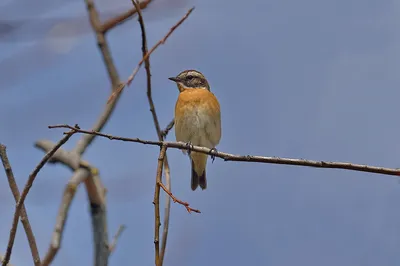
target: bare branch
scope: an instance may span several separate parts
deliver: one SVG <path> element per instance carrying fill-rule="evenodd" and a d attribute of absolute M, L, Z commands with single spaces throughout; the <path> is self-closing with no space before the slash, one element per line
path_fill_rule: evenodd
<path fill-rule="evenodd" d="M 113 140 L 117 140 L 129 142 L 133 142 L 156 146 L 160 146 L 165 145 L 169 148 L 188 150 L 199 152 L 223 159 L 225 161 L 231 161 L 252 162 L 274 164 L 305 166 L 319 168 L 323 168 L 340 169 L 388 175 L 396 176 L 400 176 L 400 169 L 387 168 L 342 162 L 334 162 L 318 161 L 299 159 L 285 158 L 261 156 L 249 155 L 236 155 L 218 151 L 204 147 L 188 145 L 187 143 L 179 142 L 156 141 L 144 140 L 137 138 L 128 138 L 115 136 L 98 132 L 83 130 L 67 125 L 55 125 L 48 128 L 62 128 L 75 129 L 77 133 L 93 134 Z"/>
<path fill-rule="evenodd" d="M 10 259 L 14 242 L 17 229 L 18 221 L 23 204 L 37 175 L 39 172 L 50 158 L 63 144 L 67 142 L 72 135 L 77 131 L 72 130 L 67 132 L 65 137 L 61 139 L 53 149 L 46 154 L 33 171 L 30 175 L 26 184 L 17 203 L 14 215 L 8 243 L 7 248 L 6 254 L 5 254 L 3 262 L 3 266 L 7 265 Z"/>
<path fill-rule="evenodd" d="M 154 207 L 155 213 L 155 232 L 154 236 L 155 252 L 155 265 L 157 266 L 161 266 L 159 244 L 159 229 L 161 224 L 160 221 L 160 212 L 159 203 L 160 189 L 161 179 L 164 161 L 165 153 L 166 155 L 167 146 L 163 145 L 162 144 L 158 160 L 155 189 L 154 198 L 153 205 L 154 203 L 155 209 Z"/>
<path fill-rule="evenodd" d="M 115 249 L 117 242 L 123 231 L 125 230 L 126 226 L 124 225 L 120 225 L 120 228 L 119 226 L 118 230 L 114 236 L 112 241 L 109 247 L 109 252 L 112 253 Z"/>
<path fill-rule="evenodd" d="M 0 253 L 0 261 L 3 261 L 4 257 L 4 255 L 3 257 Z M 7 266 L 14 266 L 12 264 L 8 263 Z"/>
<path fill-rule="evenodd" d="M 130 18 L 137 13 L 137 9 L 133 8 L 115 17 L 110 19 L 103 23 L 103 24 L 101 27 L 101 31 L 103 34 L 107 33 L 107 31 L 116 26 L 125 22 Z M 151 1 L 152 0 L 148 0 L 140 2 L 140 9 L 145 9 Z"/>
<path fill-rule="evenodd" d="M 103 60 L 106 66 L 109 77 L 111 81 L 112 87 L 112 91 L 115 91 L 120 85 L 120 79 L 116 68 L 111 55 L 110 49 L 106 40 L 104 33 L 102 33 L 101 24 L 98 13 L 95 7 L 93 0 L 85 0 L 90 20 L 92 27 L 96 34 L 97 42 L 102 55 Z M 111 116 L 115 108 L 121 94 L 116 95 L 116 97 L 113 97 L 112 101 L 108 101 L 103 112 L 98 119 L 92 129 L 96 131 L 101 131 Z M 94 139 L 94 136 L 83 136 L 78 142 L 76 146 L 73 151 L 79 154 L 83 154 L 88 146 L 91 144 Z"/>
<path fill-rule="evenodd" d="M 174 119 L 172 119 L 172 120 L 167 126 L 164 130 L 161 131 L 161 136 L 162 134 L 163 139 L 165 139 L 171 129 L 173 128 L 174 124 Z"/>
<path fill-rule="evenodd" d="M 111 96 L 108 101 L 108 103 L 111 103 L 115 97 L 118 97 L 121 93 L 122 91 L 125 87 L 127 85 L 129 86 L 131 82 L 132 82 L 143 63 L 161 44 L 164 44 L 169 37 L 176 29 L 178 27 L 185 21 L 194 9 L 194 7 L 188 10 L 188 11 L 182 19 L 178 21 L 162 39 L 152 47 L 146 55 L 141 60 L 128 78 L 126 82 L 122 84 L 115 90 Z"/>
<path fill-rule="evenodd" d="M 76 192 L 79 185 L 86 180 L 90 173 L 90 172 L 84 169 L 78 169 L 74 174 L 66 186 L 64 190 L 63 198 L 60 207 L 57 217 L 56 224 L 54 229 L 50 246 L 42 262 L 42 266 L 46 266 L 51 264 L 61 245 L 62 238 L 64 230 L 65 223 L 67 219 L 67 215 L 71 204 Z"/>
<path fill-rule="evenodd" d="M 22 204 L 20 217 L 26 234 L 31 251 L 32 256 L 35 266 L 41 265 L 40 258 L 36 243 L 35 237 L 32 230 L 26 210 L 24 204 Z M 14 177 L 14 176 L 7 154 L 6 150 L 6 146 L 0 144 L 0 157 L 2 161 L 7 177 L 10 188 L 14 197 L 16 204 L 20 197 L 20 193 Z"/>
<path fill-rule="evenodd" d="M 52 262 L 60 247 L 65 223 L 71 202 L 75 194 L 76 189 L 81 182 L 85 183 L 86 188 L 90 203 L 90 206 L 97 210 L 95 213 L 99 214 L 98 210 L 100 209 L 97 206 L 105 203 L 105 190 L 98 175 L 98 170 L 87 162 L 83 160 L 79 161 L 79 156 L 78 154 L 61 149 L 52 156 L 52 161 L 61 163 L 65 165 L 75 172 L 65 189 L 62 203 L 60 207 L 56 225 L 54 231 L 52 241 L 48 251 L 41 265 L 48 265 Z M 43 140 L 36 142 L 35 146 L 46 152 L 54 147 L 55 144 L 50 141 L 44 141 Z M 93 218 L 93 210 L 92 212 L 92 219 L 97 221 L 93 230 L 100 236 L 104 229 L 100 229 L 104 224 L 100 223 L 102 219 Z M 100 214 L 105 217 L 104 206 L 101 210 Z M 105 243 L 104 246 L 96 246 L 99 247 L 103 247 L 107 246 L 108 240 L 100 242 Z"/>
<path fill-rule="evenodd" d="M 168 194 L 167 196 L 166 194 L 166 201 L 164 209 L 164 215 L 163 230 L 161 246 L 160 259 L 161 266 L 163 264 L 168 236 L 169 228 L 170 213 L 171 203 L 171 199 Z M 164 166 L 164 170 L 166 182 L 166 186 L 168 190 L 171 190 L 171 183 L 170 170 L 168 162 L 166 155 L 165 154 Z"/>
<path fill-rule="evenodd" d="M 172 198 L 175 203 L 178 203 L 184 206 L 190 214 L 192 212 L 201 213 L 200 210 L 191 208 L 189 205 L 189 203 L 182 201 L 176 198 L 160 181 L 159 186 L 170 196 L 168 197 Z"/>
<path fill-rule="evenodd" d="M 158 118 L 152 96 L 151 74 L 150 67 L 150 56 L 146 57 L 148 53 L 147 43 L 147 39 L 144 20 L 141 11 L 139 4 L 133 0 L 132 2 L 137 10 L 138 14 L 138 19 L 140 26 L 142 34 L 142 54 L 143 58 L 147 58 L 144 60 L 147 80 L 147 96 L 153 120 L 158 138 L 161 141 L 163 141 L 163 137 Z M 166 199 L 164 217 L 163 229 L 163 233 L 161 242 L 160 261 L 160 265 L 163 265 L 163 263 L 166 247 L 168 235 L 169 222 L 171 201 L 170 202 L 170 197 L 167 196 Z M 167 155 L 165 155 L 164 164 L 166 180 L 167 186 L 170 191 L 171 185 L 170 170 Z"/>
<path fill-rule="evenodd" d="M 64 150 L 65 149 L 59 148 L 54 155 L 50 158 L 49 163 L 60 163 L 66 166 L 73 171 L 77 170 L 81 167 L 85 167 L 90 164 L 80 158 L 79 154 Z M 54 142 L 47 140 L 39 140 L 35 143 L 35 147 L 39 148 L 41 150 L 46 153 L 50 150 L 56 145 Z"/>

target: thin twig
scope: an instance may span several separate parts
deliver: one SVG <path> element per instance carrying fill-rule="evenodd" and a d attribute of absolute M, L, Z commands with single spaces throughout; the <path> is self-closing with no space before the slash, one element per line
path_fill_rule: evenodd
<path fill-rule="evenodd" d="M 150 145 L 159 146 L 165 145 L 169 148 L 188 150 L 199 152 L 223 159 L 225 161 L 231 161 L 252 162 L 274 164 L 305 166 L 319 168 L 323 168 L 340 169 L 373 173 L 387 175 L 400 176 L 400 169 L 397 169 L 381 167 L 341 162 L 332 162 L 297 159 L 261 156 L 249 155 L 236 155 L 223 152 L 217 151 L 204 147 L 188 145 L 187 143 L 179 142 L 156 141 L 144 140 L 137 138 L 128 138 L 115 136 L 98 132 L 83 130 L 67 125 L 55 125 L 48 128 L 62 128 L 75 129 L 77 133 L 93 134 L 113 140 L 117 140 L 129 142 L 133 142 Z"/>
<path fill-rule="evenodd" d="M 38 251 L 36 242 L 35 237 L 30 224 L 27 212 L 25 208 L 24 204 L 22 204 L 20 217 L 26 234 L 31 251 L 32 256 L 35 266 L 41 265 L 39 252 Z M 2 161 L 6 174 L 10 188 L 14 197 L 16 204 L 20 197 L 20 193 L 14 177 L 13 171 L 6 152 L 6 146 L 0 144 L 0 157 Z"/>
<path fill-rule="evenodd" d="M 104 22 L 101 27 L 101 31 L 103 34 L 107 33 L 107 31 L 118 25 L 123 23 L 127 21 L 134 15 L 137 13 L 137 9 L 133 8 L 119 15 Z M 140 9 L 145 9 L 151 1 L 152 0 L 148 0 L 140 2 Z"/>
<path fill-rule="evenodd" d="M 67 142 L 72 135 L 77 131 L 72 129 L 71 131 L 67 132 L 65 137 L 61 139 L 53 149 L 46 154 L 33 171 L 29 176 L 28 181 L 27 181 L 19 199 L 16 206 L 9 238 L 7 249 L 3 262 L 3 266 L 7 265 L 10 259 L 17 229 L 18 221 L 23 204 L 37 175 L 39 172 L 50 158 L 63 144 Z"/>
<path fill-rule="evenodd" d="M 167 126 L 164 130 L 161 131 L 161 136 L 162 134 L 163 139 L 165 139 L 171 129 L 173 128 L 174 124 L 174 119 L 172 119 L 172 120 Z"/>
<path fill-rule="evenodd" d="M 120 228 L 119 226 L 118 230 L 114 236 L 112 241 L 109 247 L 109 252 L 112 253 L 114 251 L 119 238 L 124 230 L 125 230 L 126 226 L 124 225 L 120 225 Z"/>
<path fill-rule="evenodd" d="M 177 22 L 161 40 L 152 47 L 146 55 L 142 58 L 125 83 L 123 83 L 116 89 L 108 100 L 108 103 L 112 102 L 114 98 L 119 96 L 127 84 L 129 86 L 131 82 L 132 82 L 143 63 L 161 44 L 164 44 L 169 37 L 175 30 L 178 27 L 185 21 L 194 9 L 194 7 L 190 9 L 189 9 L 182 19 Z"/>
<path fill-rule="evenodd" d="M 167 148 L 167 146 L 163 145 L 162 144 L 158 160 L 157 172 L 156 177 L 155 190 L 154 195 L 154 199 L 153 203 L 155 207 L 154 209 L 155 211 L 155 232 L 154 236 L 155 252 L 155 265 L 157 266 L 161 266 L 160 256 L 159 241 L 159 229 L 161 224 L 160 219 L 160 209 L 159 205 L 160 189 L 161 178 L 163 169 L 164 159 Z"/>
<path fill-rule="evenodd" d="M 190 214 L 192 212 L 201 213 L 200 210 L 192 208 L 189 205 L 189 203 L 182 201 L 176 198 L 164 185 L 160 181 L 159 185 L 169 196 L 175 203 L 178 203 L 184 206 Z"/>
<path fill-rule="evenodd" d="M 152 96 L 152 85 L 151 80 L 150 59 L 150 55 L 144 61 L 146 73 L 147 81 L 147 96 L 154 124 L 159 141 L 164 141 L 154 103 Z M 171 200 L 167 195 L 165 206 L 163 228 L 163 234 L 161 240 L 160 261 L 160 265 L 163 265 L 163 263 L 166 247 L 168 236 L 169 223 Z M 137 10 L 138 14 L 138 19 L 140 26 L 142 34 L 142 55 L 144 59 L 148 53 L 147 42 L 147 38 L 144 21 L 140 7 L 138 3 L 133 0 L 131 1 Z M 170 171 L 167 154 L 166 156 L 165 154 L 164 165 L 167 187 L 171 190 L 171 184 Z"/>

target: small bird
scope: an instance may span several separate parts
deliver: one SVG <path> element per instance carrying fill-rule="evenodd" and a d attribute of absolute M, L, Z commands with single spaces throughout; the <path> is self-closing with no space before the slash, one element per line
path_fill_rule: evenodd
<path fill-rule="evenodd" d="M 221 137 L 221 122 L 220 105 L 216 97 L 210 90 L 209 84 L 203 74 L 195 70 L 186 70 L 174 77 L 168 78 L 176 83 L 180 92 L 175 107 L 175 116 L 174 116 L 176 140 L 188 143 L 188 145 L 193 145 L 206 147 L 216 151 L 215 147 L 219 144 Z M 199 185 L 203 190 L 207 188 L 206 169 L 207 159 L 208 155 L 203 153 L 193 152 L 188 151 L 191 159 L 191 188 L 194 192 Z M 186 155 L 186 149 L 182 152 Z"/>

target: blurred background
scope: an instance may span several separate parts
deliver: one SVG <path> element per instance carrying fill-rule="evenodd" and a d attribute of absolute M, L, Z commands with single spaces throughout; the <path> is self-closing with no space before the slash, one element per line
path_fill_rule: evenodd
<path fill-rule="evenodd" d="M 197 7 L 190 17 L 151 57 L 154 99 L 162 128 L 171 120 L 178 92 L 174 84 L 167 79 L 185 69 L 197 69 L 204 73 L 221 104 L 223 133 L 218 150 L 236 154 L 249 154 L 350 162 L 397 168 L 400 164 L 400 126 L 398 122 L 400 90 L 400 5 L 398 1 L 326 0 L 265 0 L 243 1 L 156 0 L 143 12 L 150 48 L 193 6 Z M 176 196 L 202 211 L 200 215 L 187 213 L 184 207 L 172 203 L 170 229 L 165 265 L 306 265 L 311 266 L 398 265 L 400 260 L 400 186 L 398 178 L 357 172 L 276 165 L 224 162 L 219 159 L 208 163 L 208 190 L 192 192 L 190 188 L 190 162 L 180 151 L 170 149 L 168 153 L 171 169 L 172 189 Z M 53 124 L 77 124 L 88 130 L 97 119 L 110 93 L 110 83 L 88 19 L 83 1 L 42 0 L 34 3 L 26 0 L 1 0 L 0 8 L 0 142 L 6 145 L 20 191 L 34 167 L 44 154 L 33 146 L 37 139 L 60 140 L 63 130 L 49 130 L 47 126 Z M 127 227 L 110 259 L 110 265 L 136 264 L 154 265 L 153 222 L 154 211 L 152 201 L 159 148 L 97 138 L 83 157 L 99 168 L 102 180 L 107 188 L 109 233 L 111 237 L 122 222 Z M 42 258 L 47 251 L 64 187 L 72 173 L 62 165 L 47 165 L 39 174 L 25 203 Z M 121 136 L 157 139 L 146 97 L 145 71 L 141 70 L 131 86 L 127 88 L 104 132 Z M 85 189 L 81 186 L 71 208 L 61 248 L 53 265 L 89 265 L 93 262 L 92 234 Z M 141 58 L 141 34 L 136 18 L 110 31 L 107 35 L 114 59 L 122 80 L 126 79 Z M 0 170 L 0 250 L 4 255 L 14 210 L 14 202 L 4 172 Z M 11 261 L 15 265 L 33 265 L 24 230 L 20 225 Z M 96 1 L 103 20 L 114 16 L 131 7 L 131 0 Z M 72 148 L 81 136 L 75 135 L 63 148 Z M 167 140 L 176 139 L 172 130 Z"/>

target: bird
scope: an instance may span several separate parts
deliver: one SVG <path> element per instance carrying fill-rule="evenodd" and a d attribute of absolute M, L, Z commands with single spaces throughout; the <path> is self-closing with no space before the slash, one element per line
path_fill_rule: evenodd
<path fill-rule="evenodd" d="M 217 152 L 216 147 L 219 143 L 221 138 L 221 118 L 220 105 L 216 96 L 211 92 L 209 83 L 203 74 L 196 70 L 184 70 L 175 77 L 170 77 L 169 80 L 174 81 L 177 85 L 179 91 L 179 95 L 175 107 L 174 121 L 176 141 L 184 142 L 189 145 L 188 152 L 182 150 L 184 154 L 188 154 L 191 161 L 191 188 L 194 192 L 199 185 L 203 191 L 207 188 L 206 167 L 208 154 L 190 151 L 190 146 L 194 145 L 206 147 Z"/>

